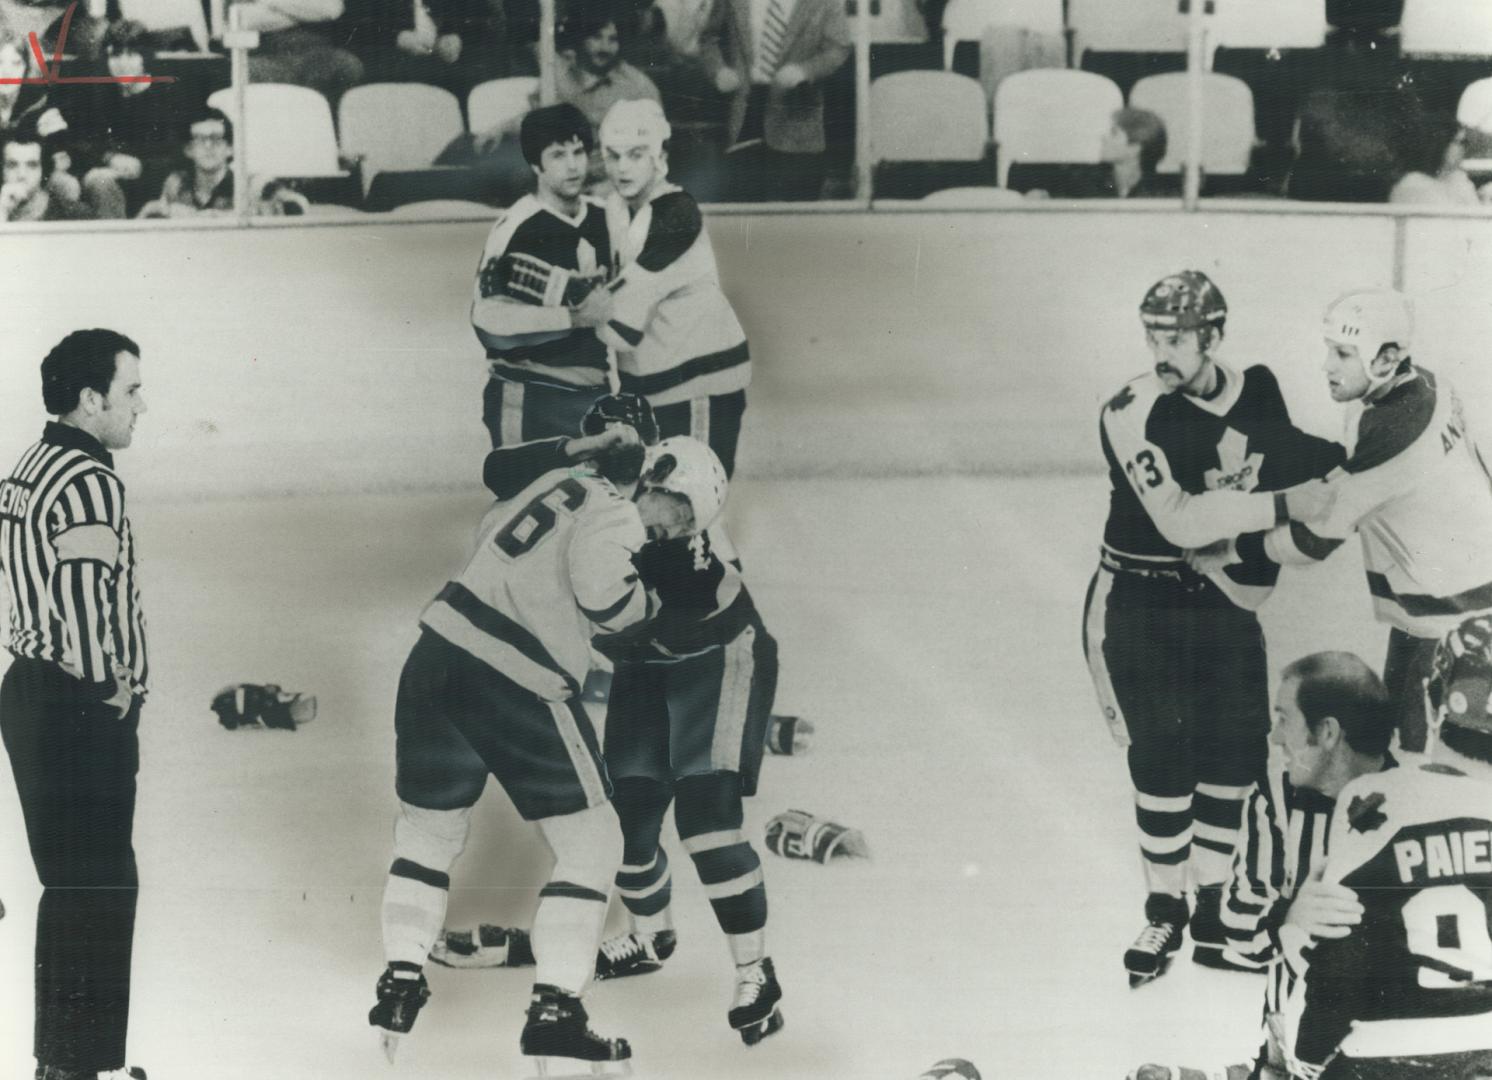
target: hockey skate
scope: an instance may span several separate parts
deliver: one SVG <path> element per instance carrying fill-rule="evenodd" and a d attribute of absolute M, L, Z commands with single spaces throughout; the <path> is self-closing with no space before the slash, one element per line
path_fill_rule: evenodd
<path fill-rule="evenodd" d="M 590 1077 L 630 1076 L 631 1049 L 626 1040 L 604 1038 L 589 1030 L 587 1013 L 578 997 L 549 984 L 535 984 L 520 1043 L 522 1053 L 532 1064 L 538 1077 L 550 1080 L 579 1080 Z"/>
<path fill-rule="evenodd" d="M 662 930 L 655 932 L 631 932 L 615 936 L 602 943 L 597 958 L 595 978 L 601 980 L 651 973 L 659 970 L 676 949 L 676 933 L 672 930 Z"/>
<path fill-rule="evenodd" d="M 78 1070 L 60 1066 L 39 1064 L 35 1072 L 35 1080 L 146 1080 L 146 1073 L 143 1068 L 132 1066 L 104 1071 Z"/>
<path fill-rule="evenodd" d="M 430 960 L 447 967 L 465 969 L 533 966 L 535 962 L 528 931 L 482 923 L 474 930 L 445 930 L 430 952 Z"/>
<path fill-rule="evenodd" d="M 739 967 L 735 1001 L 728 1013 L 729 1025 L 738 1031 L 746 1046 L 752 1046 L 781 1029 L 785 1021 L 777 1005 L 783 995 L 770 958 L 764 958 L 753 963 Z"/>
<path fill-rule="evenodd" d="M 394 1061 L 400 1037 L 411 1030 L 419 1012 L 430 996 L 427 982 L 417 965 L 401 962 L 392 962 L 380 978 L 376 989 L 378 1001 L 369 1013 L 369 1024 L 380 1029 L 380 1045 L 390 1064 Z"/>
<path fill-rule="evenodd" d="M 1221 919 L 1222 885 L 1210 885 L 1197 887 L 1190 925 L 1190 931 L 1193 943 L 1192 960 L 1197 964 L 1219 970 L 1258 974 L 1264 970 L 1262 966 L 1246 962 L 1227 948 L 1226 934 Z"/>
<path fill-rule="evenodd" d="M 1155 1064 L 1145 1064 L 1130 1073 L 1127 1080 L 1247 1080 L 1252 1069 L 1247 1065 L 1233 1065 L 1220 1070 L 1205 1070 L 1186 1067 Z"/>
<path fill-rule="evenodd" d="M 1129 984 L 1132 989 L 1144 985 L 1165 974 L 1182 942 L 1182 932 L 1188 921 L 1188 913 L 1184 898 L 1152 893 L 1146 904 L 1147 925 L 1124 955 L 1124 966 L 1129 975 Z"/>

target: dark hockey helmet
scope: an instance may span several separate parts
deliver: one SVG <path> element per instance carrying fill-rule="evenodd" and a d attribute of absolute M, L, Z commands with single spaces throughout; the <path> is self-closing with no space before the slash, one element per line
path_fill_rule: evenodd
<path fill-rule="evenodd" d="M 1226 301 L 1217 286 L 1201 271 L 1185 270 L 1161 279 L 1148 290 L 1139 306 L 1142 323 L 1148 328 L 1190 330 L 1206 326 L 1222 328 L 1227 314 Z"/>
<path fill-rule="evenodd" d="M 1442 639 L 1435 648 L 1431 673 L 1426 683 L 1426 693 L 1431 708 L 1437 712 L 1444 710 L 1445 718 L 1463 727 L 1492 731 L 1492 616 L 1478 615 L 1465 620 Z"/>
<path fill-rule="evenodd" d="M 634 427 L 644 445 L 651 446 L 659 441 L 659 428 L 651 405 L 642 397 L 629 393 L 621 393 L 597 398 L 583 418 L 581 428 L 584 435 L 596 435 L 602 433 L 608 424 L 619 422 Z"/>

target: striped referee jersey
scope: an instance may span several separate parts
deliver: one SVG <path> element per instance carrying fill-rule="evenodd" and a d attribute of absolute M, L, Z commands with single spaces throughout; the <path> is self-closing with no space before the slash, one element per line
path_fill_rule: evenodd
<path fill-rule="evenodd" d="M 112 455 L 92 435 L 67 425 L 49 421 L 40 440 L 23 454 L 11 475 L 0 483 L 0 566 L 10 599 L 8 647 L 13 655 L 54 663 L 85 682 L 108 686 L 116 668 L 127 669 L 132 692 L 144 696 L 148 683 L 148 664 L 132 533 L 125 509 L 124 485 L 113 469 Z"/>

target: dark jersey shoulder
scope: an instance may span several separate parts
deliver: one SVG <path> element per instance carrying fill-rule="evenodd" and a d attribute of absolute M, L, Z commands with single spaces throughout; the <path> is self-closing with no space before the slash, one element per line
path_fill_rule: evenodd
<path fill-rule="evenodd" d="M 651 219 L 645 243 L 636 260 L 638 265 L 651 272 L 660 271 L 686 253 L 698 238 L 703 228 L 702 215 L 694 198 L 684 191 L 673 191 L 660 196 L 651 203 Z"/>
<path fill-rule="evenodd" d="M 541 207 L 517 225 L 506 250 L 536 257 L 552 265 L 572 270 L 579 270 L 579 245 L 582 240 L 592 246 L 597 266 L 606 267 L 610 261 L 610 239 L 603 208 L 587 202 L 579 226 Z"/>
<path fill-rule="evenodd" d="M 1344 467 L 1350 472 L 1359 473 L 1384 464 L 1404 451 L 1422 435 L 1433 418 L 1438 398 L 1438 389 L 1433 374 L 1420 370 L 1410 379 L 1392 389 L 1381 399 L 1365 408 L 1359 422 L 1357 442 L 1352 455 Z"/>

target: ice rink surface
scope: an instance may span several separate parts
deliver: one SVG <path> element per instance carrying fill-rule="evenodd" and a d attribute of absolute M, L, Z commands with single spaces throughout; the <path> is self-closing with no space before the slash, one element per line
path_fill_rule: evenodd
<path fill-rule="evenodd" d="M 752 590 L 783 656 L 777 710 L 810 718 L 818 730 L 807 755 L 768 758 L 746 825 L 756 841 L 770 816 L 797 807 L 864 830 L 874 858 L 824 867 L 764 854 L 770 902 L 769 945 L 785 990 L 786 1030 L 751 1050 L 725 1025 L 732 965 L 705 898 L 669 827 L 681 947 L 661 974 L 597 985 L 587 1000 L 596 1030 L 633 1041 L 635 1076 L 659 1080 L 755 1077 L 908 1080 L 940 1057 L 970 1058 L 988 1079 L 1112 1080 L 1145 1059 L 1210 1067 L 1244 1059 L 1253 1048 L 1263 980 L 1178 964 L 1167 978 L 1130 992 L 1119 957 L 1143 924 L 1141 878 L 1125 764 L 1098 714 L 1080 648 L 1080 614 L 1107 503 L 1102 476 L 737 481 L 728 514 Z M 459 566 L 485 501 L 475 493 L 135 504 L 156 683 L 144 714 L 136 845 L 141 868 L 130 1056 L 159 1080 L 521 1077 L 517 1040 L 533 972 L 430 970 L 433 997 L 390 1070 L 365 1019 L 382 964 L 378 908 L 393 835 L 393 690 L 423 605 Z M 1380 665 L 1385 634 L 1372 623 L 1355 544 L 1322 567 L 1286 574 L 1263 614 L 1273 671 L 1309 650 L 1346 647 Z M 527 924 L 549 864 L 544 844 L 491 784 L 453 879 L 451 921 Z M 31 957 L 36 887 L 7 763 L 0 762 L 0 1075 L 30 1077 Z M 236 681 L 274 682 L 319 696 L 320 717 L 297 733 L 223 730 L 207 707 L 215 690 Z"/>

